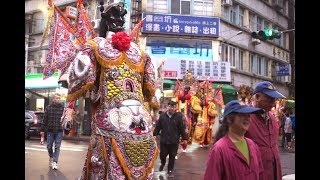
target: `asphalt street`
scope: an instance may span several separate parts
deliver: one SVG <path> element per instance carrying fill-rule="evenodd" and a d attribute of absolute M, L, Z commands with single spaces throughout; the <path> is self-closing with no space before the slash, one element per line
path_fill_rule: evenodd
<path fill-rule="evenodd" d="M 48 164 L 48 155 L 46 145 L 40 145 L 38 139 L 25 140 L 25 180 L 77 180 L 81 173 L 86 155 L 88 142 L 83 141 L 63 140 L 61 148 L 58 166 L 58 170 L 52 170 Z M 209 151 L 210 147 L 204 148 L 200 148 L 198 144 L 195 143 L 187 147 L 187 152 L 183 153 L 180 148 L 178 151 L 178 158 L 175 164 L 174 180 L 199 180 L 203 178 L 206 163 L 207 155 Z M 282 171 L 283 175 L 291 174 L 295 174 L 295 152 L 280 151 L 282 166 Z M 153 180 L 163 180 L 167 179 L 167 163 L 163 171 L 158 171 L 160 164 L 160 159 L 158 158 L 155 163 Z"/>

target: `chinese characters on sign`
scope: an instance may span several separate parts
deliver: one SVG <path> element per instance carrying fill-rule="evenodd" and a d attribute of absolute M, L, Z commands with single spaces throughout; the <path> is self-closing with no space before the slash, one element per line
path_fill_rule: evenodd
<path fill-rule="evenodd" d="M 286 65 L 282 65 L 276 66 L 277 77 L 278 76 L 287 76 L 291 75 L 291 65 L 289 64 L 284 64 Z"/>
<path fill-rule="evenodd" d="M 273 46 L 272 52 L 274 57 L 275 57 L 284 61 L 289 62 L 289 52 L 287 52 L 275 46 Z"/>
<path fill-rule="evenodd" d="M 220 19 L 216 17 L 206 17 L 186 16 L 166 14 L 157 14 L 143 13 L 141 18 L 146 18 L 143 25 L 141 32 L 144 33 L 150 33 L 169 34 L 192 35 L 197 36 L 218 37 L 219 35 Z"/>
<path fill-rule="evenodd" d="M 191 59 L 167 58 L 167 60 L 164 65 L 164 78 L 173 79 L 180 79 L 185 75 L 187 70 L 190 70 L 193 76 L 196 77 L 200 80 L 204 80 L 208 78 L 210 80 L 222 82 L 231 82 L 230 67 L 230 66 L 229 62 L 222 62 L 202 61 Z"/>

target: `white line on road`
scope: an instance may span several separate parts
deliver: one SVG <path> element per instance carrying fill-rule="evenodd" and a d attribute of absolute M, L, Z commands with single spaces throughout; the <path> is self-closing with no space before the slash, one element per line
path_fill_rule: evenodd
<path fill-rule="evenodd" d="M 45 147 L 39 148 L 25 147 L 25 150 L 30 150 L 43 151 L 47 151 L 46 146 Z M 85 150 L 73 148 L 65 148 L 61 147 L 60 150 L 75 151 L 79 151 L 77 152 L 83 151 Z"/>
<path fill-rule="evenodd" d="M 74 146 L 65 146 L 62 144 L 60 149 L 65 148 L 73 148 L 80 149 L 81 148 L 86 149 L 89 147 L 85 146 L 78 146 L 80 145 Z M 45 148 L 48 146 L 45 145 L 29 145 L 33 147 Z"/>

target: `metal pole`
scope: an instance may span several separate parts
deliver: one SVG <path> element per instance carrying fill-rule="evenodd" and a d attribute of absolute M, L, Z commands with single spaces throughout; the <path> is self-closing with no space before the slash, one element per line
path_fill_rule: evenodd
<path fill-rule="evenodd" d="M 27 74 L 27 67 L 28 63 L 27 65 L 28 57 L 28 47 L 29 35 L 25 35 L 25 74 Z"/>
<path fill-rule="evenodd" d="M 281 31 L 281 33 L 288 32 L 295 31 L 295 29 L 291 29 L 287 30 Z"/>

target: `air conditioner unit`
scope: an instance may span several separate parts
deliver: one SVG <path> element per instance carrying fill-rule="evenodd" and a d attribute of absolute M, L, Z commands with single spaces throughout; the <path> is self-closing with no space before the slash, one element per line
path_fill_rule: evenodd
<path fill-rule="evenodd" d="M 232 0 L 224 0 L 223 5 L 226 6 L 232 6 L 233 3 Z"/>
<path fill-rule="evenodd" d="M 251 42 L 254 46 L 255 45 L 261 44 L 261 41 L 259 39 L 253 38 L 252 38 Z"/>
<path fill-rule="evenodd" d="M 284 76 L 284 82 L 286 83 L 290 83 L 291 81 L 290 76 Z"/>
<path fill-rule="evenodd" d="M 97 29 L 99 26 L 101 19 L 94 19 L 92 22 L 94 29 Z"/>

